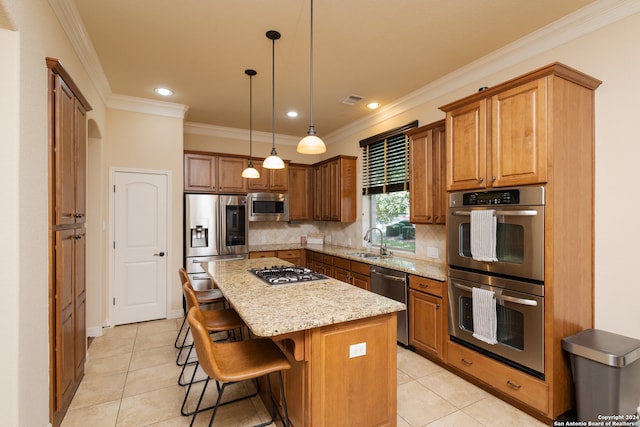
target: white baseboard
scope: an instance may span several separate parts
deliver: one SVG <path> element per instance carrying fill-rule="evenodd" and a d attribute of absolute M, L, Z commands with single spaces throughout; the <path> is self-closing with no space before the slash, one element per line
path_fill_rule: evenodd
<path fill-rule="evenodd" d="M 88 337 L 98 337 L 103 335 L 103 327 L 99 326 L 96 326 L 92 327 L 87 327 L 86 333 Z"/>
<path fill-rule="evenodd" d="M 181 318 L 184 316 L 184 313 L 182 309 L 177 309 L 179 310 L 173 310 L 168 313 L 167 317 L 168 319 Z"/>

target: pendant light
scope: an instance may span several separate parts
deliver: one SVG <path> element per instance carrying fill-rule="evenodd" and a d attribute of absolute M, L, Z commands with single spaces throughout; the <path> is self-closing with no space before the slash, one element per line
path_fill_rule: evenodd
<path fill-rule="evenodd" d="M 285 166 L 283 161 L 277 154 L 275 146 L 275 40 L 280 39 L 281 35 L 278 31 L 271 30 L 266 33 L 267 38 L 272 39 L 272 149 L 270 155 L 263 161 L 263 167 L 269 169 L 283 169 Z"/>
<path fill-rule="evenodd" d="M 310 109 L 309 107 L 310 115 L 310 125 L 306 136 L 297 144 L 297 152 L 304 154 L 320 154 L 326 152 L 326 147 L 323 141 L 317 136 L 313 122 L 313 0 L 311 0 L 310 13 Z"/>
<path fill-rule="evenodd" d="M 249 130 L 250 154 L 249 162 L 248 167 L 244 169 L 241 176 L 245 178 L 256 179 L 261 177 L 257 169 L 254 168 L 252 160 L 252 78 L 258 73 L 252 69 L 246 69 L 245 74 L 249 76 L 250 84 L 250 93 Z"/>

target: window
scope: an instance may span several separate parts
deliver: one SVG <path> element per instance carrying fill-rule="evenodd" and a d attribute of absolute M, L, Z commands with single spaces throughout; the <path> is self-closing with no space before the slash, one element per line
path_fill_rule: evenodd
<path fill-rule="evenodd" d="M 382 238 L 389 249 L 401 250 L 415 252 L 415 227 L 409 221 L 409 142 L 403 131 L 416 127 L 419 122 L 415 121 L 403 126 L 361 141 L 363 164 L 363 210 L 365 217 L 363 235 L 369 228 L 379 228 L 381 232 L 372 232 L 371 244 L 380 247 Z"/>

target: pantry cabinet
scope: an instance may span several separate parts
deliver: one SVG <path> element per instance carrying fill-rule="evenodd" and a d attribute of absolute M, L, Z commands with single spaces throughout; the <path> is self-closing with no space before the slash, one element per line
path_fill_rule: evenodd
<path fill-rule="evenodd" d="M 547 155 L 547 144 L 553 130 L 551 118 L 548 114 L 548 107 L 552 105 L 554 95 L 548 91 L 553 84 L 554 76 L 544 76 L 503 90 L 468 102 L 450 104 L 441 108 L 446 112 L 447 156 L 448 171 L 447 176 L 447 189 L 451 191 L 545 183 L 547 179 L 548 160 Z"/>
<path fill-rule="evenodd" d="M 405 132 L 410 139 L 410 223 L 415 224 L 445 224 L 446 220 L 447 199 L 446 186 L 446 158 L 445 119 L 440 121 Z"/>
<path fill-rule="evenodd" d="M 446 325 L 446 299 L 443 299 L 444 283 L 434 280 L 414 275 L 409 275 L 409 311 L 410 315 L 409 336 L 409 344 L 415 347 L 420 353 L 432 356 L 439 360 L 444 360 L 444 343 L 443 338 Z"/>
<path fill-rule="evenodd" d="M 346 156 L 339 156 L 314 165 L 314 210 L 313 219 L 325 221 L 352 222 L 356 221 L 356 157 Z"/>
<path fill-rule="evenodd" d="M 49 225 L 49 308 L 50 402 L 50 424 L 56 427 L 60 424 L 83 377 L 86 358 L 86 228 L 86 181 L 87 125 L 86 114 L 91 107 L 62 65 L 57 59 L 47 57 L 48 77 L 49 136 L 49 198 L 50 202 Z"/>

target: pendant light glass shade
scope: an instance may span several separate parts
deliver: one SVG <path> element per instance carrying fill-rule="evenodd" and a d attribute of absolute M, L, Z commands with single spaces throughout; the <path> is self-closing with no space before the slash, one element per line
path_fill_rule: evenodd
<path fill-rule="evenodd" d="M 266 32 L 266 37 L 272 40 L 272 149 L 270 155 L 263 161 L 263 167 L 267 169 L 284 169 L 285 166 L 283 161 L 277 154 L 275 146 L 275 40 L 280 39 L 281 35 L 279 32 L 272 30 Z"/>
<path fill-rule="evenodd" d="M 248 69 L 244 72 L 249 76 L 250 82 L 250 110 L 249 118 L 250 116 L 249 124 L 249 132 L 250 152 L 250 156 L 249 160 L 248 167 L 244 169 L 241 176 L 245 178 L 256 179 L 261 177 L 257 169 L 254 168 L 252 160 L 252 78 L 257 74 L 256 70 Z"/>
<path fill-rule="evenodd" d="M 313 122 L 313 0 L 311 0 L 310 11 L 310 98 L 310 125 L 306 136 L 297 144 L 297 152 L 303 154 L 320 154 L 326 152 L 326 147 L 323 141 L 317 136 Z"/>

